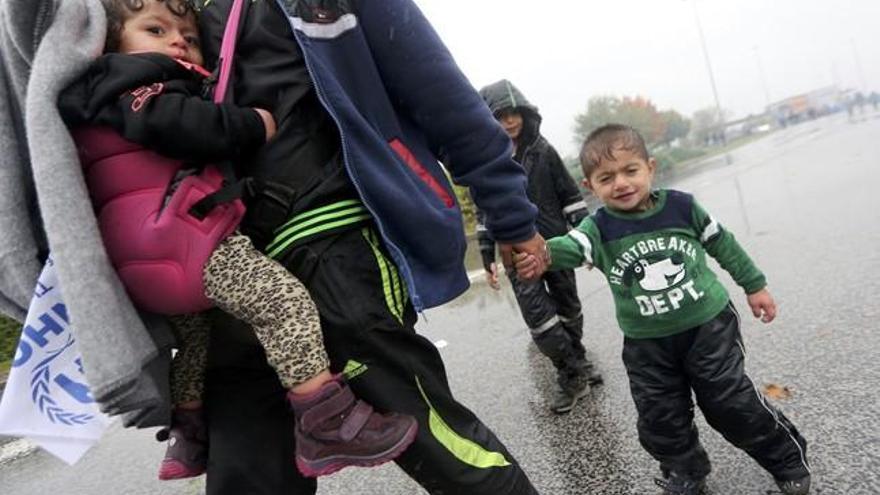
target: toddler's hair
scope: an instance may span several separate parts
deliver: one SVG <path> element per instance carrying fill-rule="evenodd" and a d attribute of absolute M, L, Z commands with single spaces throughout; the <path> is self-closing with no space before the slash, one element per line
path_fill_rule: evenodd
<path fill-rule="evenodd" d="M 602 160 L 614 160 L 613 152 L 622 149 L 636 154 L 645 161 L 649 161 L 649 155 L 643 138 L 635 129 L 629 126 L 620 124 L 607 124 L 592 131 L 583 143 L 579 157 L 585 178 L 589 179 L 592 172 L 601 164 Z"/>
<path fill-rule="evenodd" d="M 183 17 L 197 13 L 197 6 L 194 0 L 101 0 L 107 14 L 107 36 L 105 46 L 105 52 L 116 52 L 119 46 L 121 34 L 124 24 L 130 17 L 144 8 L 146 2 L 160 2 L 165 4 L 170 12 L 177 16 Z"/>

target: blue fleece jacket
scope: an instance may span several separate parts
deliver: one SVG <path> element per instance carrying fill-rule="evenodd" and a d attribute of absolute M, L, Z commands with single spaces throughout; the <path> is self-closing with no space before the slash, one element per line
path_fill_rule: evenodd
<path fill-rule="evenodd" d="M 356 1 L 276 0 L 288 16 L 320 98 L 340 129 L 346 168 L 365 205 L 375 219 L 387 247 L 406 280 L 413 305 L 419 310 L 442 304 L 463 292 L 469 286 L 462 262 L 466 244 L 460 209 L 440 164 L 441 159 L 456 182 L 470 187 L 477 206 L 486 213 L 486 226 L 499 242 L 523 241 L 535 234 L 536 209 L 526 197 L 526 179 L 522 167 L 513 160 L 511 143 L 421 12 L 411 0 Z"/>

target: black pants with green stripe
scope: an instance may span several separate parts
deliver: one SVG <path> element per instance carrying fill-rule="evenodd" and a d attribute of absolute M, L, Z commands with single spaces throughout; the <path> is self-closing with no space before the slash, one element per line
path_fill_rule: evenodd
<path fill-rule="evenodd" d="M 345 371 L 354 393 L 380 410 L 391 410 L 413 415 L 418 419 L 420 428 L 416 441 L 396 462 L 430 493 L 473 495 L 533 494 L 537 492 L 512 456 L 490 430 L 469 410 L 453 398 L 439 352 L 431 342 L 414 331 L 416 315 L 408 301 L 399 276 L 371 228 L 358 228 L 295 247 L 280 259 L 308 288 L 320 312 L 325 342 L 334 372 Z M 237 366 L 232 361 L 221 367 L 210 367 L 206 397 L 211 440 L 211 463 L 208 474 L 208 494 L 213 495 L 248 493 L 315 493 L 313 488 L 272 467 L 275 462 L 289 462 L 290 470 L 295 470 L 292 458 L 268 459 L 260 455 L 261 466 L 244 459 L 234 461 L 231 452 L 237 448 L 243 457 L 264 449 L 268 452 L 285 452 L 287 447 L 276 445 L 290 442 L 290 436 L 281 431 L 272 440 L 263 426 L 240 423 L 236 426 L 224 410 L 242 406 L 224 404 L 223 391 L 230 387 L 228 370 Z M 264 406 L 240 415 L 265 415 L 267 424 L 280 424 L 288 413 L 281 408 Z M 280 481 L 274 485 L 278 491 L 264 491 L 256 486 L 271 486 L 272 479 L 249 482 L 246 472 L 251 469 L 272 473 Z M 245 445 L 252 433 L 263 445 Z M 216 464 L 215 448 L 226 464 L 225 468 Z M 234 433 L 217 431 L 224 422 Z M 261 381 L 249 387 L 268 387 Z M 211 379 L 222 375 L 224 384 Z"/>

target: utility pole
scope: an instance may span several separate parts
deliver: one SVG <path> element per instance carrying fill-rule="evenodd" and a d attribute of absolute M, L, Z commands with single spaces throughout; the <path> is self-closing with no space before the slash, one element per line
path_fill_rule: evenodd
<path fill-rule="evenodd" d="M 852 48 L 859 81 L 860 88 L 859 89 L 862 93 L 866 93 L 867 91 L 864 74 L 858 49 L 854 39 L 850 37 L 850 43 Z"/>
<path fill-rule="evenodd" d="M 722 144 L 726 145 L 725 118 L 720 102 L 718 94 L 709 54 L 700 18 L 697 4 L 697 0 L 691 0 L 693 5 L 694 14 L 699 35 L 701 45 L 704 56 L 707 69 L 717 111 L 721 129 Z M 732 163 L 729 153 L 725 152 L 725 160 L 728 164 Z"/>
<path fill-rule="evenodd" d="M 755 55 L 759 73 L 765 98 L 765 111 L 769 107 L 771 102 L 770 93 L 768 87 L 766 75 L 763 66 L 759 51 L 758 46 L 753 47 Z"/>
<path fill-rule="evenodd" d="M 841 84 L 838 70 L 837 61 L 832 59 L 831 66 L 831 76 L 833 85 L 837 88 L 840 89 Z"/>

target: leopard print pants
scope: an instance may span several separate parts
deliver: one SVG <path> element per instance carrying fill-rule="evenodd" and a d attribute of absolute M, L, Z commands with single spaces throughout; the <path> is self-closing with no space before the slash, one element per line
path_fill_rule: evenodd
<path fill-rule="evenodd" d="M 178 350 L 171 362 L 171 379 L 170 377 L 172 403 L 176 405 L 194 401 L 201 401 L 203 392 L 209 335 L 210 321 L 205 313 L 189 314 L 171 316 L 170 321 L 178 343 Z"/>
<path fill-rule="evenodd" d="M 220 309 L 250 324 L 266 353 L 268 363 L 274 368 L 285 388 L 289 389 L 329 368 L 329 359 L 324 348 L 318 312 L 305 286 L 281 265 L 256 250 L 247 236 L 234 234 L 221 243 L 213 253 L 203 269 L 203 278 L 206 294 Z M 182 350 L 177 356 L 193 360 L 176 365 L 185 369 L 171 375 L 174 381 L 173 390 L 179 390 L 176 400 L 196 392 L 200 395 L 204 373 L 206 351 Z M 190 342 L 207 344 L 207 325 L 203 337 L 189 336 Z M 189 321 L 188 332 L 198 333 L 199 317 Z M 184 337 L 180 340 L 185 344 L 188 340 Z"/>

